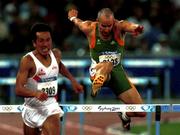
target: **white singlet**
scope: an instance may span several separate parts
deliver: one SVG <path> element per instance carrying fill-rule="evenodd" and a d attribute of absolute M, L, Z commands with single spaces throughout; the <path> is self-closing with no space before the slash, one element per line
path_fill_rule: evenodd
<path fill-rule="evenodd" d="M 41 127 L 43 123 L 46 119 L 48 116 L 59 113 L 61 118 L 61 115 L 62 117 L 64 113 L 62 109 L 60 108 L 58 103 L 55 97 L 57 93 L 58 87 L 58 81 L 59 67 L 55 57 L 52 51 L 50 51 L 51 62 L 50 66 L 47 67 L 42 64 L 35 56 L 32 51 L 28 53 L 25 55 L 30 55 L 34 61 L 36 68 L 36 72 L 33 77 L 29 78 L 28 77 L 27 83 L 25 87 L 32 90 L 37 90 L 42 91 L 48 94 L 48 99 L 44 101 L 41 101 L 34 97 L 30 97 L 26 98 L 25 97 L 24 108 L 22 112 L 22 116 L 25 124 L 33 128 L 37 127 Z"/>

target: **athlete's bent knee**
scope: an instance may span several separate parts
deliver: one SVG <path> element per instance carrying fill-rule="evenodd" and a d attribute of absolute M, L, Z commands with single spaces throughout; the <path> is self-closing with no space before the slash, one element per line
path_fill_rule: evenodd
<path fill-rule="evenodd" d="M 113 69 L 113 65 L 112 62 L 106 62 L 104 63 L 104 67 L 105 67 L 107 71 L 111 71 Z"/>
<path fill-rule="evenodd" d="M 111 62 L 106 62 L 106 66 L 111 67 L 109 68 L 113 68 L 113 63 Z"/>

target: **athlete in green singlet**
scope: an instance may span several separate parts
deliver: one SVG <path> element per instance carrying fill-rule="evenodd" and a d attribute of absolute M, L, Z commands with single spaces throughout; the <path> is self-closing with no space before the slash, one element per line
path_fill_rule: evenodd
<path fill-rule="evenodd" d="M 78 26 L 81 31 L 84 32 L 87 37 L 89 44 L 90 52 L 92 63 L 90 69 L 90 75 L 92 82 L 92 90 L 91 94 L 94 98 L 106 81 L 107 84 L 113 91 L 117 97 L 126 104 L 142 104 L 143 102 L 141 97 L 134 85 L 130 81 L 122 66 L 121 60 L 122 61 L 125 42 L 124 41 L 126 33 L 130 33 L 136 36 L 143 32 L 143 26 L 130 22 L 123 20 L 119 20 L 115 19 L 112 11 L 108 8 L 103 8 L 98 12 L 97 21 L 84 21 L 76 17 L 79 15 L 77 10 L 73 9 L 68 12 L 68 16 L 69 20 L 73 22 L 77 26 Z M 125 131 L 130 129 L 130 117 L 144 117 L 147 113 L 139 112 L 125 112 L 120 114 L 121 118 Z"/>

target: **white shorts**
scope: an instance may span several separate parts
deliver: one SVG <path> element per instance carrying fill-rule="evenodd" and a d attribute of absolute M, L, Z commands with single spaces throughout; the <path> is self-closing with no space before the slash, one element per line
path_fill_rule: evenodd
<path fill-rule="evenodd" d="M 41 127 L 42 126 L 44 122 L 47 118 L 48 117 L 54 114 L 60 114 L 60 117 L 62 117 L 64 113 L 62 109 L 60 108 L 58 103 L 54 103 L 46 106 L 33 108 L 25 105 L 23 110 L 22 113 L 22 118 L 25 124 L 30 127 L 33 128 Z"/>

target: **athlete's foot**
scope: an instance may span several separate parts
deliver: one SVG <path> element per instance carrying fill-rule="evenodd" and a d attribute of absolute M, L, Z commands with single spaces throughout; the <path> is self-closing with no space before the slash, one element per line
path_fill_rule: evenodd
<path fill-rule="evenodd" d="M 101 88 L 105 80 L 105 77 L 102 75 L 98 75 L 94 80 L 92 84 L 92 87 L 91 96 L 94 97 L 96 96 L 98 92 Z"/>
<path fill-rule="evenodd" d="M 131 120 L 129 117 L 127 117 L 125 113 L 121 112 L 120 111 L 119 116 L 122 122 L 122 126 L 124 131 L 129 131 L 130 130 L 130 126 Z"/>

